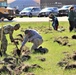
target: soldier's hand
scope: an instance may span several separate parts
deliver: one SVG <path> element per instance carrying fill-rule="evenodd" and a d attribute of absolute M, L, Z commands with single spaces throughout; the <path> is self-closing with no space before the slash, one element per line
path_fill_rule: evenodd
<path fill-rule="evenodd" d="M 12 40 L 13 43 L 17 45 L 19 44 L 19 42 L 14 40 Z"/>
<path fill-rule="evenodd" d="M 15 44 L 19 45 L 19 42 L 17 41 L 15 41 Z"/>

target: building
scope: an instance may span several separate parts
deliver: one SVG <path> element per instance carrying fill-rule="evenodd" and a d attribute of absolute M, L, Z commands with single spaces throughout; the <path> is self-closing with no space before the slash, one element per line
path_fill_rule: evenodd
<path fill-rule="evenodd" d="M 64 5 L 76 4 L 76 0 L 40 0 L 40 4 L 41 8 L 43 8 L 49 6 L 55 6 L 60 7 Z"/>
<path fill-rule="evenodd" d="M 30 6 L 36 6 L 36 7 L 40 6 L 40 0 L 6 0 L 8 1 L 8 5 L 13 8 L 16 7 L 19 9 L 20 12 L 23 8 Z"/>

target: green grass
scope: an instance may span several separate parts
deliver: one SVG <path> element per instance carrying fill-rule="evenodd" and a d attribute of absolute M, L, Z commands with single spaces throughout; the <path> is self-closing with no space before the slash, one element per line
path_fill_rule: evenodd
<path fill-rule="evenodd" d="M 50 26 L 52 29 L 53 30 L 49 30 L 49 25 L 48 24 L 50 23 L 46 22 L 20 22 L 21 28 L 17 31 L 14 32 L 13 36 L 16 37 L 18 36 L 15 36 L 19 33 L 20 33 L 24 34 L 20 31 L 21 30 L 22 29 L 33 28 L 31 29 L 36 29 L 42 36 L 44 40 L 43 44 L 41 45 L 44 47 L 48 48 L 49 52 L 45 54 L 38 54 L 40 53 L 35 54 L 31 54 L 31 59 L 27 61 L 25 61 L 25 64 L 36 64 L 40 65 L 43 69 L 37 68 L 31 71 L 36 75 L 76 75 L 76 70 L 65 70 L 61 67 L 56 64 L 63 59 L 65 57 L 63 53 L 64 52 L 66 51 L 67 53 L 67 51 L 71 53 L 76 49 L 76 40 L 70 40 L 68 41 L 72 44 L 74 44 L 74 45 L 70 47 L 66 46 L 59 45 L 58 43 L 54 42 L 54 38 L 56 37 L 63 36 L 68 36 L 70 39 L 72 35 L 75 34 L 76 34 L 74 31 L 70 32 L 69 31 L 69 26 L 68 22 L 61 22 L 60 21 L 59 26 L 63 26 L 65 29 L 66 30 L 62 32 L 54 31 L 53 29 L 51 25 Z M 8 46 L 7 53 L 10 54 L 12 53 L 10 52 L 14 50 L 12 49 L 16 46 L 14 45 L 9 44 Z M 0 26 L 7 24 L 11 24 L 14 25 L 17 23 L 15 22 L 3 22 L 5 23 L 0 23 Z M 45 57 L 46 59 L 46 61 L 42 62 L 37 59 L 37 57 Z M 26 46 L 28 46 L 30 49 L 32 45 L 31 43 L 27 43 Z M 11 43 L 9 39 L 9 35 L 7 35 L 8 43 Z"/>

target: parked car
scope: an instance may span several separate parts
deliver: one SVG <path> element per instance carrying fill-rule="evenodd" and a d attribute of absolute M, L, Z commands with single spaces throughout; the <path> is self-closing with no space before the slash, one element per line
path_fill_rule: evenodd
<path fill-rule="evenodd" d="M 39 12 L 38 17 L 48 17 L 49 15 L 49 14 L 53 13 L 54 15 L 58 15 L 58 8 L 56 7 L 48 7 L 44 8 Z"/>
<path fill-rule="evenodd" d="M 57 10 L 59 10 L 59 14 L 57 15 L 62 16 L 68 16 L 68 14 L 69 10 L 68 10 L 70 6 L 74 6 L 74 7 L 76 11 L 76 5 L 66 5 L 62 6 L 62 7 Z"/>
<path fill-rule="evenodd" d="M 22 17 L 26 16 L 30 17 L 34 16 L 38 16 L 38 12 L 39 13 L 41 9 L 38 7 L 28 7 L 24 8 L 20 13 L 19 11 L 19 16 Z"/>

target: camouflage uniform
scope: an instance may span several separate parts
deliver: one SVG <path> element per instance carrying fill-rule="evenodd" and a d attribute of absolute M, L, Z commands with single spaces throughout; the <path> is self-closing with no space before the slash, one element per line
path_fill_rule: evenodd
<path fill-rule="evenodd" d="M 9 25 L 5 26 L 4 25 L 1 29 L 0 27 L 0 35 L 1 47 L 2 54 L 6 54 L 6 53 L 8 42 L 6 38 L 6 34 L 9 34 L 10 35 L 10 39 L 12 42 L 13 38 L 12 36 L 13 32 L 13 26 Z M 3 32 L 2 30 L 3 28 Z M 1 39 L 2 37 L 2 41 Z"/>

